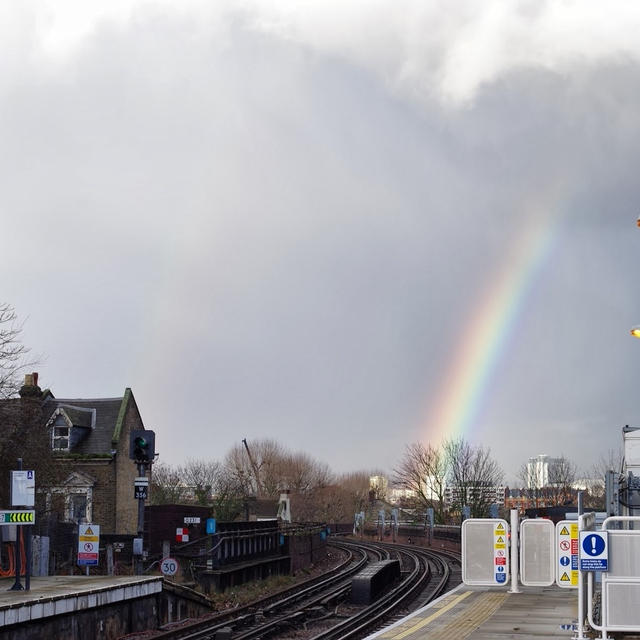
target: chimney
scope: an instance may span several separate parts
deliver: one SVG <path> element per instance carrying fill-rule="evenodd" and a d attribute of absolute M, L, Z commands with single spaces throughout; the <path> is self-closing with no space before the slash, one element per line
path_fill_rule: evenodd
<path fill-rule="evenodd" d="M 42 392 L 40 388 L 37 384 L 38 378 L 38 374 L 39 373 L 35 372 L 30 374 L 25 374 L 24 384 L 19 391 L 20 398 L 38 398 L 41 396 Z"/>

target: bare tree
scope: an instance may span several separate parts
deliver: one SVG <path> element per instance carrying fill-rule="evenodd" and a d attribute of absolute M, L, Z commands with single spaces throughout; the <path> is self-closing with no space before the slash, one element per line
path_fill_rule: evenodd
<path fill-rule="evenodd" d="M 605 482 L 609 471 L 613 471 L 616 474 L 620 474 L 623 468 L 624 454 L 622 447 L 615 450 L 610 448 L 606 454 L 601 454 L 598 460 L 585 475 L 586 494 L 584 497 L 584 506 L 592 509 L 601 511 L 606 509 Z"/>
<path fill-rule="evenodd" d="M 6 399 L 16 395 L 20 385 L 20 373 L 34 363 L 24 361 L 29 350 L 21 341 L 22 324 L 19 324 L 13 307 L 7 303 L 0 303 L 0 399 Z"/>
<path fill-rule="evenodd" d="M 543 465 L 537 464 L 529 464 L 528 462 L 521 465 L 518 474 L 518 478 L 521 482 L 521 486 L 526 492 L 529 504 L 537 508 L 541 506 L 546 506 L 546 496 L 545 487 L 547 483 L 547 478 L 545 477 Z"/>
<path fill-rule="evenodd" d="M 401 463 L 394 471 L 394 480 L 397 485 L 414 493 L 420 505 L 424 508 L 433 508 L 436 523 L 443 524 L 445 520 L 445 506 L 444 502 L 447 472 L 447 459 L 443 450 L 435 448 L 431 444 L 425 445 L 418 442 L 407 446 Z"/>
<path fill-rule="evenodd" d="M 554 458 L 549 464 L 548 471 L 548 482 L 549 496 L 552 502 L 552 506 L 559 506 L 569 504 L 573 501 L 575 491 L 572 486 L 576 483 L 577 469 L 575 464 L 563 455 L 558 458 Z"/>
<path fill-rule="evenodd" d="M 321 488 L 329 486 L 332 482 L 332 474 L 327 464 L 315 460 L 306 454 L 302 453 L 286 454 L 280 461 L 278 474 L 281 479 L 282 486 L 296 493 L 308 494 Z"/>
<path fill-rule="evenodd" d="M 227 454 L 224 463 L 229 473 L 234 477 L 237 484 L 242 487 L 246 495 L 258 495 L 268 498 L 277 498 L 284 486 L 281 461 L 287 454 L 283 446 L 273 439 L 262 439 L 248 443 L 253 460 L 249 460 L 249 455 L 242 444 L 235 445 Z"/>
<path fill-rule="evenodd" d="M 22 344 L 21 337 L 22 327 L 12 306 L 7 303 L 0 303 L 0 424 L 2 428 L 0 434 L 0 467 L 4 469 L 15 469 L 18 457 L 23 459 L 23 468 L 35 470 L 38 489 L 36 497 L 36 508 L 41 515 L 45 512 L 45 490 L 60 483 L 64 472 L 53 455 L 50 433 L 45 427 L 42 402 L 42 392 L 37 383 L 37 374 L 28 374 L 29 382 L 21 388 L 20 379 L 25 369 L 34 363 L 26 360 L 29 349 Z M 10 505 L 8 484 L 0 481 L 0 504 Z M 20 389 L 22 397 L 16 397 Z"/>
<path fill-rule="evenodd" d="M 368 504 L 369 492 L 369 479 L 372 474 L 367 471 L 355 471 L 357 472 L 346 473 L 341 475 L 337 478 L 336 483 L 343 491 L 343 499 L 348 517 L 348 521 L 352 520 L 355 513 L 366 509 Z"/>
<path fill-rule="evenodd" d="M 328 466 L 301 452 L 294 453 L 287 450 L 283 445 L 272 439 L 263 439 L 247 443 L 251 454 L 251 460 L 246 449 L 240 444 L 236 445 L 227 453 L 224 463 L 226 471 L 245 495 L 259 495 L 265 498 L 277 498 L 282 491 L 287 489 L 293 492 L 307 494 L 318 488 L 330 485 L 334 479 Z"/>
<path fill-rule="evenodd" d="M 151 478 L 151 491 L 150 495 L 152 504 L 180 504 L 184 499 L 184 485 L 178 468 L 176 468 L 164 462 L 158 462 L 153 465 L 153 470 Z"/>
<path fill-rule="evenodd" d="M 212 500 L 212 496 L 217 487 L 219 476 L 219 463 L 202 459 L 189 459 L 186 463 L 179 468 L 178 472 L 181 477 L 187 491 L 192 496 L 196 504 L 205 506 L 211 504 Z"/>
<path fill-rule="evenodd" d="M 256 477 L 243 445 L 234 445 L 227 453 L 224 459 L 223 465 L 225 469 L 226 476 L 229 478 L 229 482 L 236 486 L 241 495 L 245 497 L 257 495 Z"/>
<path fill-rule="evenodd" d="M 496 487 L 500 485 L 503 479 L 503 472 L 497 462 L 493 459 L 489 448 L 472 445 L 462 438 L 455 440 L 449 440 L 444 443 L 444 449 L 447 457 L 449 473 L 448 481 L 451 486 L 452 507 L 458 512 L 465 505 L 470 507 L 472 517 L 483 517 L 488 515 L 488 508 L 495 498 L 494 491 Z"/>

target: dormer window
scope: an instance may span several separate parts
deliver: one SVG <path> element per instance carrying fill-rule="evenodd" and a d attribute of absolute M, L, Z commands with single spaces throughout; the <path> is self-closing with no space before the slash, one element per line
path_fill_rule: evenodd
<path fill-rule="evenodd" d="M 53 427 L 53 450 L 61 451 L 65 451 L 69 450 L 69 433 L 70 429 L 67 425 L 61 426 L 57 425 Z"/>
<path fill-rule="evenodd" d="M 57 407 L 47 422 L 47 427 L 50 431 L 51 447 L 54 452 L 68 452 L 75 451 L 91 433 L 95 427 L 96 409 L 80 407 L 68 404 Z"/>

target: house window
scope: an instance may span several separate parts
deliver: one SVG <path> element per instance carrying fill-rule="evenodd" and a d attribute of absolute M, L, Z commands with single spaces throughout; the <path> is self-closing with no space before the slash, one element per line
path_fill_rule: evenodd
<path fill-rule="evenodd" d="M 65 425 L 66 426 L 53 426 L 53 450 L 69 450 L 69 427 Z"/>
<path fill-rule="evenodd" d="M 87 519 L 87 496 L 84 492 L 83 494 L 71 494 L 69 497 L 69 520 L 75 522 L 81 522 Z"/>

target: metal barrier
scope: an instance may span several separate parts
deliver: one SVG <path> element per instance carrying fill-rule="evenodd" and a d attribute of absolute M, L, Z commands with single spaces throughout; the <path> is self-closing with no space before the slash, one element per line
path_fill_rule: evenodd
<path fill-rule="evenodd" d="M 607 631 L 625 633 L 640 632 L 640 609 L 637 605 L 640 601 L 640 529 L 629 528 L 635 523 L 640 523 L 640 516 L 614 516 L 605 519 L 600 530 L 606 532 L 606 544 L 608 548 L 607 570 L 601 572 L 601 619 L 599 625 L 595 623 L 593 593 L 594 571 L 588 571 L 587 598 L 587 610 L 589 623 L 592 628 L 601 632 L 601 639 L 608 639 Z M 585 520 L 581 531 L 594 531 L 593 523 Z"/>

